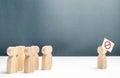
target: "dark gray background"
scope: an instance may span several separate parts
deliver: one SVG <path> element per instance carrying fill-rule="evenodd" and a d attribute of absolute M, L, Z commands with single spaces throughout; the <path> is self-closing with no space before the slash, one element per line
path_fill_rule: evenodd
<path fill-rule="evenodd" d="M 107 55 L 112 55 L 119 56 L 120 54 L 120 4 L 120 0 L 0 0 L 0 55 L 6 55 L 6 50 L 8 46 L 13 46 L 22 45 L 29 46 L 33 45 L 37 45 L 41 47 L 48 44 L 52 45 L 54 48 L 53 55 L 66 56 L 92 56 L 97 55 L 97 51 L 96 50 L 98 46 L 102 44 L 104 37 L 106 37 L 115 43 L 115 46 L 112 52 L 113 53 L 107 53 Z"/>

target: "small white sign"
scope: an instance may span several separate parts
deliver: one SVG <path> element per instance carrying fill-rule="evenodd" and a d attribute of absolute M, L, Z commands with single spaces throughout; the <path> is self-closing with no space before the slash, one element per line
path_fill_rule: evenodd
<path fill-rule="evenodd" d="M 110 52 L 111 52 L 114 46 L 114 43 L 109 40 L 105 38 L 104 39 L 102 46 L 103 48 Z"/>

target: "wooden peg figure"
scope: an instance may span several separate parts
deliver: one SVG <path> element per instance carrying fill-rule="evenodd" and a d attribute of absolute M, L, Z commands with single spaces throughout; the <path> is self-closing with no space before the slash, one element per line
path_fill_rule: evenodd
<path fill-rule="evenodd" d="M 32 54 L 31 58 L 32 57 L 31 61 L 32 63 L 31 62 L 32 67 L 32 71 L 33 71 L 37 70 L 35 68 L 35 51 L 34 47 L 31 46 L 30 48 L 31 50 L 31 56 Z"/>
<path fill-rule="evenodd" d="M 7 52 L 8 56 L 7 63 L 7 73 L 12 74 L 12 73 L 16 73 L 17 71 L 17 61 L 16 57 L 17 55 L 16 48 L 14 47 L 8 47 Z"/>
<path fill-rule="evenodd" d="M 39 68 L 39 55 L 38 55 L 40 48 L 37 46 L 31 46 L 32 50 L 33 48 L 34 56 L 34 60 L 35 66 L 35 70 L 38 70 Z"/>
<path fill-rule="evenodd" d="M 107 62 L 106 64 L 107 60 L 106 62 L 106 56 L 107 50 L 106 50 L 100 46 L 99 46 L 97 50 L 98 54 L 99 54 L 98 57 L 98 69 L 106 69 L 106 68 Z"/>
<path fill-rule="evenodd" d="M 25 47 L 24 53 L 25 53 L 24 68 L 24 72 L 26 73 L 30 73 L 34 72 L 33 64 L 33 60 L 32 62 L 33 58 L 31 48 L 32 47 Z"/>
<path fill-rule="evenodd" d="M 50 70 L 52 66 L 52 53 L 53 49 L 52 46 L 49 45 L 47 46 L 42 47 L 42 55 L 43 53 L 42 60 L 42 66 L 41 64 L 42 68 L 41 66 L 42 70 Z"/>
<path fill-rule="evenodd" d="M 17 60 L 18 64 L 18 69 L 17 67 L 18 71 L 22 71 L 24 68 L 24 60 L 25 56 L 24 52 L 25 46 L 16 46 L 16 47 L 18 50 Z"/>

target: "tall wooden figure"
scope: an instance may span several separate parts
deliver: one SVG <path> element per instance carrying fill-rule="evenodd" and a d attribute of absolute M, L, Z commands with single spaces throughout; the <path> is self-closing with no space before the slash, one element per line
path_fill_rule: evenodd
<path fill-rule="evenodd" d="M 107 55 L 105 55 L 107 51 L 108 50 L 106 50 L 100 46 L 99 46 L 97 50 L 98 54 L 99 54 L 98 57 L 98 66 L 97 64 L 98 69 L 106 69 L 106 64 L 107 66 L 106 61 L 107 63 L 106 56 Z"/>
<path fill-rule="evenodd" d="M 41 66 L 42 70 L 50 70 L 52 66 L 52 53 L 53 49 L 52 46 L 49 45 L 47 46 L 42 47 L 42 55 L 43 53 L 42 60 L 42 66 L 41 64 L 42 68 Z"/>
<path fill-rule="evenodd" d="M 26 73 L 30 73 L 34 71 L 33 68 L 33 64 L 32 66 L 33 62 L 32 59 L 33 61 L 32 56 L 32 54 L 31 47 L 25 47 L 24 53 L 25 53 L 24 68 L 24 72 Z"/>
<path fill-rule="evenodd" d="M 18 71 L 22 71 L 24 68 L 24 60 L 25 56 L 24 51 L 25 47 L 23 46 L 19 46 L 15 47 L 18 49 L 18 54 L 17 58 L 18 64 L 18 69 L 17 67 Z"/>
<path fill-rule="evenodd" d="M 34 54 L 34 59 L 35 63 L 34 61 L 35 65 L 35 70 L 38 70 L 39 66 L 39 55 L 38 55 L 40 48 L 37 46 L 31 46 L 32 50 L 33 48 Z"/>
<path fill-rule="evenodd" d="M 16 57 L 17 55 L 16 48 L 14 47 L 8 47 L 7 52 L 8 56 L 7 63 L 7 73 L 12 74 L 12 73 L 16 73 L 17 71 L 17 61 Z"/>

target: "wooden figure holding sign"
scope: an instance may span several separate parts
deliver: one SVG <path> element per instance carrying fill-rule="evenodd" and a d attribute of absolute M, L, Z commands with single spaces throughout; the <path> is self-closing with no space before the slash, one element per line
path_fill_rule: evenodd
<path fill-rule="evenodd" d="M 42 61 L 42 70 L 50 70 L 52 66 L 52 53 L 53 49 L 52 46 L 49 45 L 47 46 L 42 47 L 42 54 L 43 52 Z"/>
<path fill-rule="evenodd" d="M 114 46 L 114 43 L 109 40 L 105 38 L 101 47 L 100 45 L 97 50 L 98 54 L 99 54 L 98 57 L 98 67 L 99 69 L 103 69 L 107 68 L 107 66 L 106 55 L 107 51 L 111 52 Z"/>

